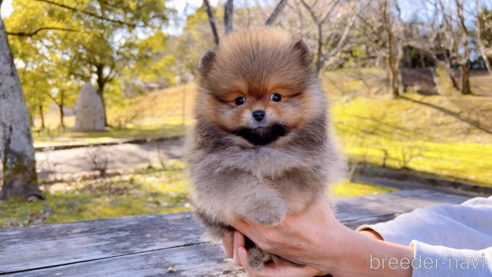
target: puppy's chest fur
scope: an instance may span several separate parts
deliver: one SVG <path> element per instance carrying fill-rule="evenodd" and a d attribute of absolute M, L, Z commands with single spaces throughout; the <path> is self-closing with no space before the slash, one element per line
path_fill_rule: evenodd
<path fill-rule="evenodd" d="M 282 146 L 275 145 L 255 147 L 246 145 L 238 142 L 241 138 L 223 132 L 206 122 L 198 121 L 193 133 L 189 138 L 188 145 L 188 161 L 190 165 L 190 177 L 194 190 L 194 200 L 197 210 L 198 217 L 204 221 L 213 237 L 219 238 L 223 228 L 233 224 L 235 220 L 244 219 L 272 226 L 280 223 L 287 214 L 300 214 L 312 204 L 317 199 L 324 196 L 326 185 L 329 181 L 331 159 L 335 157 L 334 149 L 327 139 L 324 117 L 320 117 L 318 122 L 313 122 L 292 133 Z"/>

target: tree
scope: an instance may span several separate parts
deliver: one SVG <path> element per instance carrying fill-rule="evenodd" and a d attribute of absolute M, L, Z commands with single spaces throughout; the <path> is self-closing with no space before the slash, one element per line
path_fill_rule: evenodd
<path fill-rule="evenodd" d="M 66 128 L 64 121 L 64 109 L 65 107 L 74 105 L 80 88 L 80 83 L 67 72 L 63 72 L 62 70 L 57 70 L 53 69 L 50 73 L 49 88 L 46 93 L 50 100 L 57 105 L 59 109 L 60 119 L 60 128 L 63 133 Z"/>
<path fill-rule="evenodd" d="M 138 54 L 138 58 L 132 66 L 128 68 L 122 76 L 129 76 L 122 78 L 128 80 L 136 78 L 144 83 L 147 82 L 158 82 L 169 86 L 175 84 L 176 74 L 176 57 L 175 53 L 176 49 L 171 49 L 168 36 L 161 31 L 157 31 L 152 35 L 144 39 L 137 42 Z"/>
<path fill-rule="evenodd" d="M 39 115 L 41 120 L 41 129 L 46 128 L 44 117 L 44 112 L 49 109 L 51 102 L 49 98 L 43 91 L 49 86 L 48 81 L 45 75 L 41 72 L 33 70 L 29 70 L 25 67 L 18 68 L 18 72 L 23 89 L 26 103 L 30 117 L 32 118 L 36 115 Z"/>
<path fill-rule="evenodd" d="M 394 0 L 377 0 L 372 2 L 367 7 L 365 14 L 358 14 L 361 21 L 359 28 L 361 32 L 366 35 L 366 40 L 374 49 L 379 55 L 385 58 L 387 67 L 389 72 L 389 89 L 393 97 L 398 97 L 400 93 L 399 88 L 399 79 L 400 65 L 403 54 L 403 47 L 406 40 L 404 34 L 404 25 L 401 17 L 401 13 L 398 1 Z"/>
<path fill-rule="evenodd" d="M 490 60 L 492 57 L 492 12 L 483 7 L 480 13 L 480 6 L 478 0 L 476 2 L 476 12 L 475 16 L 477 36 L 477 41 L 479 45 L 480 52 L 484 61 L 486 68 L 492 77 L 492 69 L 490 64 Z"/>
<path fill-rule="evenodd" d="M 3 20 L 4 19 L 0 18 L 0 78 L 2 81 L 0 83 L 0 156 L 2 160 L 3 170 L 3 182 L 0 199 L 6 199 L 16 196 L 21 197 L 26 200 L 43 199 L 44 197 L 37 186 L 37 177 L 33 143 L 32 138 L 29 121 L 29 117 L 22 89 L 9 44 Z"/>
<path fill-rule="evenodd" d="M 455 55 L 456 55 L 457 62 L 461 69 L 461 94 L 466 95 L 471 94 L 471 88 L 469 78 L 469 71 L 468 67 L 470 56 L 470 50 L 468 40 L 468 29 L 465 22 L 464 0 L 455 0 L 456 7 L 455 12 L 458 18 L 458 28 L 460 35 L 460 47 L 456 49 Z M 461 48 L 464 51 L 461 55 Z M 441 5 L 444 6 L 444 5 L 441 0 Z"/>
<path fill-rule="evenodd" d="M 81 2 L 76 0 L 59 1 L 53 0 L 19 0 L 14 3 L 14 12 L 9 18 L 9 34 L 28 34 L 36 46 L 49 55 L 58 57 L 56 66 L 68 71 L 70 78 L 74 78 L 80 83 L 94 79 L 98 86 L 98 90 L 106 110 L 107 100 L 113 98 L 108 92 L 121 90 L 109 87 L 117 84 L 116 79 L 122 71 L 133 65 L 138 58 L 138 44 L 139 36 L 145 35 L 149 36 L 168 22 L 173 10 L 166 7 L 166 1 L 156 0 L 132 0 L 124 1 L 90 0 Z"/>
<path fill-rule="evenodd" d="M 234 7 L 233 0 L 227 0 L 224 7 L 224 19 L 225 35 L 227 35 L 233 31 L 233 21 Z M 218 45 L 220 41 L 214 17 L 213 12 L 208 1 L 209 0 L 203 0 L 203 6 L 207 14 L 210 25 L 216 45 Z M 266 26 L 270 26 L 276 19 L 280 12 L 287 3 L 287 0 L 281 0 L 276 7 L 272 13 L 268 18 L 265 23 Z M 261 6 L 258 4 L 257 2 L 257 6 Z M 247 8 L 247 9 L 249 13 L 249 8 Z"/>
<path fill-rule="evenodd" d="M 327 3 L 328 4 L 326 8 L 315 7 L 317 1 L 311 6 L 307 4 L 305 0 L 300 1 L 309 13 L 316 26 L 317 31 L 316 38 L 316 53 L 317 51 L 315 69 L 316 73 L 320 73 L 324 69 L 325 65 L 341 51 L 349 37 L 349 33 L 361 8 L 367 5 L 367 0 L 362 2 L 357 5 L 355 1 L 345 3 L 336 11 L 341 15 L 335 20 L 333 20 L 327 24 L 331 14 L 340 2 L 339 0 L 333 0 Z M 325 11 L 320 15 L 316 15 L 315 9 Z M 328 30 L 324 29 L 328 26 Z"/>
<path fill-rule="evenodd" d="M 459 90 L 459 88 L 454 71 L 455 65 L 454 59 L 452 51 L 454 43 L 454 38 L 453 31 L 449 29 L 450 19 L 450 15 L 440 7 L 441 2 L 438 0 L 425 0 L 423 6 L 423 13 L 430 14 L 430 19 L 418 26 L 417 34 L 410 39 L 408 45 L 417 49 L 424 55 L 445 68 L 450 81 L 454 89 Z"/>
<path fill-rule="evenodd" d="M 427 0 L 431 7 L 432 5 L 434 15 L 426 32 L 429 39 L 428 44 L 422 44 L 414 43 L 413 45 L 417 47 L 437 62 L 445 65 L 449 76 L 452 81 L 453 87 L 459 90 L 464 95 L 471 94 L 471 90 L 469 78 L 469 69 L 468 67 L 471 53 L 470 49 L 469 40 L 470 36 L 464 7 L 465 1 L 461 0 L 446 1 L 442 0 Z M 456 81 L 454 71 L 455 65 L 461 69 L 461 87 Z"/>

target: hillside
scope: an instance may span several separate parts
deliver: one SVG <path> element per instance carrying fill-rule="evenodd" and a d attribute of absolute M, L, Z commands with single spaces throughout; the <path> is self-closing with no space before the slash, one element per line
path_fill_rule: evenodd
<path fill-rule="evenodd" d="M 345 152 L 352 161 L 396 168 L 411 169 L 427 174 L 438 175 L 442 177 L 467 180 L 482 184 L 492 184 L 492 160 L 485 158 L 492 155 L 492 111 L 492 98 L 469 96 L 425 96 L 414 94 L 406 94 L 398 99 L 390 99 L 385 96 L 369 95 L 362 97 L 347 97 L 348 93 L 344 95 L 334 93 L 332 88 L 328 88 L 332 104 L 331 112 L 340 140 Z M 126 113 L 132 115 L 131 124 L 159 125 L 164 124 L 178 124 L 182 123 L 184 86 L 151 93 L 133 100 L 132 104 L 126 107 Z M 193 99 L 196 94 L 195 86 L 189 85 L 186 89 L 186 94 L 184 110 L 186 123 L 191 122 Z M 111 122 L 123 122 L 128 119 L 114 117 Z"/>
<path fill-rule="evenodd" d="M 492 160 L 487 158 L 492 155 L 492 98 L 487 97 L 469 96 L 429 96 L 407 93 L 397 99 L 390 99 L 385 95 L 384 86 L 385 78 L 381 71 L 376 69 L 365 69 L 361 71 L 345 70 L 326 73 L 323 79 L 323 84 L 332 105 L 331 111 L 340 142 L 345 152 L 353 162 L 385 166 L 398 169 L 411 170 L 447 178 L 472 181 L 478 184 L 492 185 Z M 109 108 L 108 115 L 110 124 L 115 127 L 111 132 L 90 134 L 64 133 L 60 137 L 82 139 L 88 135 L 93 139 L 104 139 L 130 136 L 134 137 L 184 133 L 185 126 L 192 122 L 193 104 L 197 93 L 195 84 L 190 84 L 154 92 L 128 100 L 122 106 Z M 42 141 L 43 137 L 36 137 L 37 142 Z M 73 122 L 73 118 L 68 118 L 66 122 Z"/>

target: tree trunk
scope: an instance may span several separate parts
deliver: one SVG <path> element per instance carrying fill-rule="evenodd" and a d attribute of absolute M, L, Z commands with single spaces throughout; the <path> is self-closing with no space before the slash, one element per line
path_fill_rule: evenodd
<path fill-rule="evenodd" d="M 225 26 L 225 35 L 226 35 L 230 34 L 233 30 L 233 11 L 234 9 L 233 0 L 227 0 L 226 4 L 225 5 L 224 22 Z"/>
<path fill-rule="evenodd" d="M 414 67 L 412 65 L 411 53 L 411 50 L 409 46 L 407 46 L 406 48 L 405 46 L 406 62 L 406 67 L 410 68 Z"/>
<path fill-rule="evenodd" d="M 441 54 L 442 54 L 445 61 L 446 66 L 446 70 L 451 80 L 454 89 L 459 90 L 459 89 L 455 76 L 454 72 L 452 68 L 451 60 L 448 56 L 446 49 L 442 47 L 443 43 L 440 33 L 437 36 L 439 48 L 441 50 Z"/>
<path fill-rule="evenodd" d="M 219 39 L 214 19 L 208 0 L 203 0 L 204 4 L 204 7 L 207 13 L 210 25 L 214 36 L 215 44 L 218 45 L 219 45 Z"/>
<path fill-rule="evenodd" d="M 60 126 L 63 132 L 65 132 L 66 128 L 64 122 L 64 97 L 65 93 L 63 90 L 61 93 L 60 99 L 60 103 L 59 107 L 60 111 Z"/>
<path fill-rule="evenodd" d="M 60 114 L 60 125 L 62 132 L 65 132 L 66 126 L 65 128 L 64 119 L 64 114 L 63 105 L 61 105 L 59 106 Z"/>
<path fill-rule="evenodd" d="M 461 69 L 461 85 L 462 83 L 461 90 L 461 94 L 463 95 L 467 95 L 471 94 L 471 90 L 469 78 L 469 72 L 467 64 L 463 64 L 465 65 L 460 65 Z"/>
<path fill-rule="evenodd" d="M 37 186 L 37 178 L 36 167 L 32 135 L 29 123 L 29 116 L 19 78 L 15 67 L 4 24 L 0 17 L 0 125 L 0 156 L 2 160 L 3 168 L 3 185 L 0 194 L 0 199 L 7 199 L 14 196 L 21 197 L 25 200 L 38 199 L 43 199 L 44 197 Z"/>
<path fill-rule="evenodd" d="M 316 72 L 318 75 L 320 71 L 323 66 L 323 52 L 322 29 L 322 23 L 318 24 L 318 48 L 317 55 L 316 68 Z"/>
<path fill-rule="evenodd" d="M 395 98 L 399 96 L 398 79 L 398 73 L 392 65 L 390 65 L 390 92 L 391 92 L 393 97 Z"/>
<path fill-rule="evenodd" d="M 486 55 L 486 51 L 484 43 L 482 37 L 482 30 L 481 26 L 482 22 L 481 17 L 478 11 L 478 7 L 477 10 L 476 20 L 477 36 L 477 41 L 479 45 L 480 51 L 485 64 L 486 68 L 489 73 L 490 76 L 492 76 L 492 70 L 488 56 Z"/>
<path fill-rule="evenodd" d="M 420 60 L 421 64 L 421 67 L 423 68 L 427 67 L 425 66 L 424 53 L 423 55 L 422 51 L 419 51 Z"/>
<path fill-rule="evenodd" d="M 453 68 L 452 69 L 450 64 L 446 64 L 446 70 L 451 81 L 453 86 L 456 90 L 460 90 L 460 89 L 457 82 L 456 77 L 454 73 L 454 69 Z"/>
<path fill-rule="evenodd" d="M 393 35 L 390 24 L 388 19 L 387 8 L 388 4 L 386 0 L 383 5 L 383 16 L 384 28 L 386 32 L 387 36 L 387 52 L 388 50 L 387 59 L 388 65 L 390 69 L 390 91 L 393 97 L 395 98 L 399 96 L 398 81 L 398 71 L 394 63 L 395 58 L 395 54 L 393 51 Z"/>
<path fill-rule="evenodd" d="M 104 79 L 104 75 L 103 70 L 104 70 L 104 66 L 97 66 L 97 75 L 98 91 L 99 95 L 100 95 L 103 106 L 104 116 L 104 126 L 107 127 L 109 126 L 107 122 L 107 118 L 105 101 L 103 95 L 104 91 L 104 87 L 106 83 Z"/>
<path fill-rule="evenodd" d="M 387 46 L 388 48 L 388 64 L 390 71 L 390 93 L 391 91 L 393 97 L 395 98 L 399 96 L 398 81 L 398 72 L 397 68 L 393 62 L 395 58 L 395 54 L 393 51 L 393 43 L 392 38 L 393 40 L 392 34 L 388 32 Z"/>
<path fill-rule="evenodd" d="M 45 123 L 43 109 L 42 105 L 39 105 L 39 109 L 41 121 L 41 126 L 42 124 L 41 128 L 44 129 L 45 129 Z"/>
<path fill-rule="evenodd" d="M 266 22 L 265 26 L 270 26 L 276 19 L 278 15 L 286 4 L 287 4 L 287 0 L 281 0 L 277 6 L 276 7 L 274 11 L 270 16 Z"/>
<path fill-rule="evenodd" d="M 463 59 L 459 62 L 461 69 L 462 73 L 461 78 L 462 83 L 461 90 L 461 94 L 466 95 L 471 94 L 471 90 L 470 86 L 469 77 L 468 67 L 470 55 L 469 47 L 468 42 L 468 33 L 467 28 L 465 22 L 465 16 L 464 3 L 460 3 L 460 0 L 455 0 L 457 14 L 459 19 L 459 21 L 461 28 L 461 41 L 463 45 Z"/>

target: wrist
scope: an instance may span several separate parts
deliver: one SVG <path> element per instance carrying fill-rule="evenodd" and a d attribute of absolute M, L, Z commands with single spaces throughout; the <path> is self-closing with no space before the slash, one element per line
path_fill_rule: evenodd
<path fill-rule="evenodd" d="M 411 267 L 406 269 L 398 266 L 394 266 L 390 269 L 389 263 L 390 259 L 395 258 L 391 261 L 396 261 L 400 262 L 404 259 L 412 260 L 413 256 L 413 248 L 407 246 L 399 245 L 379 240 L 354 231 L 346 227 L 340 223 L 340 225 L 333 229 L 331 237 L 328 241 L 335 242 L 325 251 L 327 259 L 325 263 L 316 267 L 318 269 L 324 272 L 328 272 L 334 276 L 406 276 L 411 276 L 412 272 Z M 385 267 L 375 267 L 376 263 L 371 264 L 371 261 L 376 261 L 385 262 Z"/>

